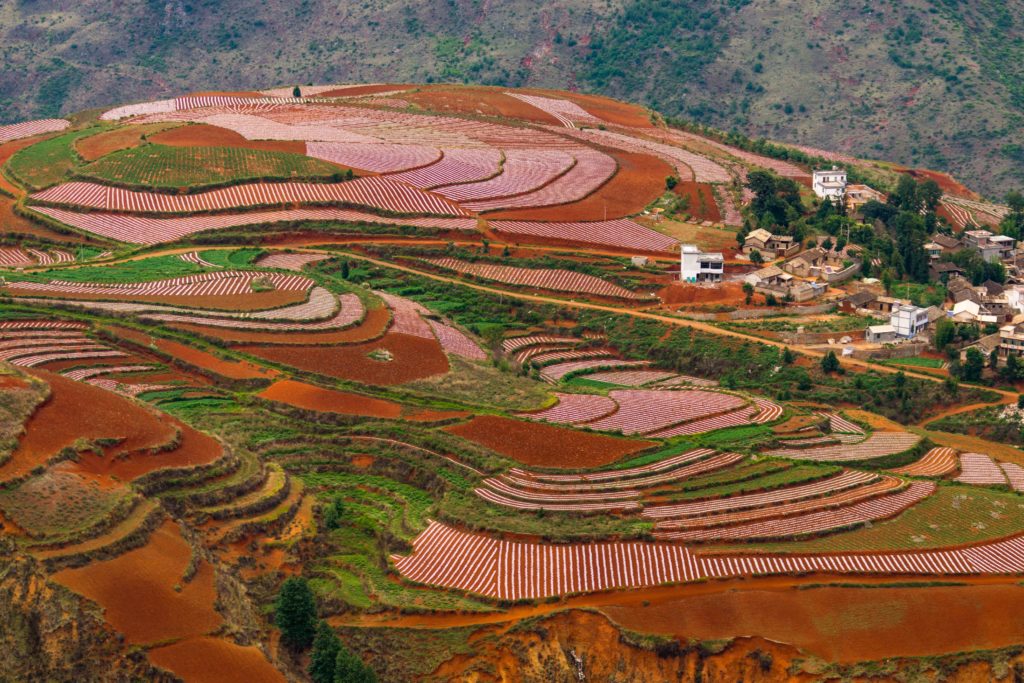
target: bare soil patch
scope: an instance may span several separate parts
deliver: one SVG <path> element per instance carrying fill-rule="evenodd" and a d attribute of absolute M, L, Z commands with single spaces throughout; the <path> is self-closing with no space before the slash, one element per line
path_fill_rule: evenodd
<path fill-rule="evenodd" d="M 629 127 L 648 128 L 654 127 L 647 112 L 640 106 L 618 101 L 601 96 L 574 92 L 552 91 L 537 89 L 527 89 L 522 92 L 532 93 L 572 101 L 593 115 L 610 123 Z"/>
<path fill-rule="evenodd" d="M 448 372 L 449 368 L 448 359 L 436 341 L 398 333 L 388 333 L 378 341 L 342 346 L 242 346 L 237 348 L 246 353 L 275 362 L 322 375 L 369 384 L 387 386 L 400 384 Z M 391 353 L 392 361 L 375 360 L 370 353 L 384 351 Z"/>
<path fill-rule="evenodd" d="M 227 147 L 244 148 L 257 150 L 286 152 L 305 155 L 305 142 L 298 141 L 249 140 L 235 131 L 207 124 L 184 125 L 148 137 L 151 142 L 164 145 L 182 147 Z"/>
<path fill-rule="evenodd" d="M 393 402 L 352 393 L 328 389 L 298 381 L 288 380 L 280 380 L 257 395 L 262 398 L 283 403 L 304 409 L 325 412 L 395 419 L 401 415 L 402 405 Z"/>
<path fill-rule="evenodd" d="M 230 379 L 246 379 L 269 378 L 276 376 L 278 372 L 246 361 L 223 360 L 210 353 L 176 342 L 151 336 L 138 331 L 113 326 L 111 330 L 126 340 L 149 347 L 155 347 L 158 351 L 178 359 L 188 364 L 214 373 Z"/>
<path fill-rule="evenodd" d="M 455 86 L 431 86 L 417 92 L 403 94 L 403 99 L 421 106 L 430 111 L 489 116 L 515 119 L 548 125 L 561 125 L 553 116 L 527 103 L 505 94 L 502 90 L 477 87 Z"/>
<path fill-rule="evenodd" d="M 722 217 L 714 197 L 710 184 L 684 181 L 678 183 L 673 190 L 676 195 L 689 198 L 689 202 L 687 212 L 701 220 L 707 220 L 720 223 Z"/>
<path fill-rule="evenodd" d="M 655 444 L 649 441 L 633 440 L 589 433 L 561 427 L 494 416 L 478 416 L 468 422 L 444 428 L 449 432 L 478 443 L 528 466 L 568 469 L 597 467 L 612 463 L 627 455 L 646 449 Z"/>
<path fill-rule="evenodd" d="M 110 560 L 92 563 L 80 568 L 63 570 L 53 575 L 54 580 L 97 603 L 103 608 L 106 621 L 133 643 L 149 643 L 207 633 L 218 627 L 223 620 L 213 607 L 216 596 L 213 567 L 203 560 L 192 580 L 186 583 L 182 578 L 191 558 L 191 550 L 176 523 L 168 521 L 155 531 L 147 545 Z"/>
<path fill-rule="evenodd" d="M 726 591 L 671 599 L 645 606 L 606 606 L 601 609 L 623 627 L 651 633 L 663 633 L 698 639 L 717 639 L 752 634 L 796 645 L 830 661 L 855 662 L 898 656 L 925 656 L 969 650 L 997 648 L 1015 644 L 1024 628 L 1024 588 L 1016 585 L 979 585 L 975 586 L 937 586 L 917 588 L 889 588 L 824 587 L 802 590 L 791 589 Z"/>
<path fill-rule="evenodd" d="M 26 431 L 10 460 L 0 468 L 0 479 L 9 479 L 24 475 L 79 439 L 121 438 L 119 445 L 107 449 L 108 457 L 137 449 L 157 447 L 170 441 L 175 435 L 174 429 L 145 408 L 112 393 L 87 384 L 76 382 L 42 370 L 34 370 L 31 374 L 48 382 L 51 389 L 50 399 L 39 408 L 26 424 Z"/>
<path fill-rule="evenodd" d="M 345 86 L 318 94 L 317 97 L 327 98 L 334 97 L 347 97 L 365 95 L 370 95 L 401 90 L 410 90 L 419 86 L 411 84 L 367 84 L 361 85 Z"/>
<path fill-rule="evenodd" d="M 149 651 L 149 659 L 157 666 L 169 670 L 182 679 L 194 683 L 276 683 L 285 681 L 284 676 L 271 665 L 260 650 L 254 646 L 243 647 L 224 639 L 209 637 L 201 637 L 189 639 Z"/>
<path fill-rule="evenodd" d="M 75 151 L 86 161 L 93 161 L 113 152 L 140 146 L 144 141 L 144 135 L 156 133 L 171 126 L 178 125 L 171 123 L 158 123 L 146 125 L 129 125 L 77 139 L 74 143 Z"/>

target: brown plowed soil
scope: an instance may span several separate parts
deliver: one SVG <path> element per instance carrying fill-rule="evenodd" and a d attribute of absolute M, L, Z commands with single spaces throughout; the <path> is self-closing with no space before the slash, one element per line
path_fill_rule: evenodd
<path fill-rule="evenodd" d="M 927 180 L 934 180 L 945 193 L 976 200 L 981 199 L 979 195 L 957 181 L 951 176 L 945 173 L 924 169 L 918 169 L 896 169 L 911 176 L 920 181 Z"/>
<path fill-rule="evenodd" d="M 653 446 L 654 442 L 621 438 L 584 432 L 562 427 L 495 416 L 478 416 L 468 422 L 446 427 L 446 431 L 478 443 L 526 465 L 538 467 L 570 469 L 597 467 L 612 463 L 625 456 Z"/>
<path fill-rule="evenodd" d="M 129 457 L 98 456 L 93 454 L 83 455 L 71 466 L 73 470 L 98 477 L 115 478 L 121 481 L 128 481 L 158 469 L 175 468 L 189 468 L 213 462 L 222 456 L 223 452 L 221 445 L 217 440 L 172 418 L 165 418 L 165 422 L 180 430 L 180 445 L 173 450 L 151 454 L 134 453 Z"/>
<path fill-rule="evenodd" d="M 399 417 L 402 411 L 400 404 L 385 400 L 373 398 L 362 395 L 323 388 L 302 382 L 290 380 L 280 380 L 257 395 L 262 398 L 283 403 L 308 410 L 393 419 Z"/>
<path fill-rule="evenodd" d="M 39 367 L 53 373 L 60 373 L 68 369 L 82 367 L 118 366 L 125 365 L 143 365 L 153 363 L 152 359 L 134 355 L 129 353 L 127 357 L 116 357 L 89 359 L 74 359 L 57 361 L 46 363 Z"/>
<path fill-rule="evenodd" d="M 86 161 L 93 161 L 113 152 L 137 147 L 143 143 L 143 136 L 158 132 L 169 127 L 180 125 L 172 123 L 160 123 L 145 125 L 129 125 L 100 133 L 76 140 L 74 144 L 75 151 Z"/>
<path fill-rule="evenodd" d="M 665 178 L 673 174 L 673 169 L 665 162 L 651 155 L 613 150 L 605 148 L 604 152 L 614 157 L 618 164 L 618 170 L 612 178 L 594 193 L 579 201 L 562 205 L 543 208 L 500 211 L 485 215 L 489 219 L 560 221 L 593 221 L 620 218 L 638 213 L 663 193 Z"/>
<path fill-rule="evenodd" d="M 658 293 L 664 303 L 670 305 L 679 305 L 713 303 L 740 305 L 745 300 L 745 295 L 742 290 L 742 282 L 727 282 L 715 287 L 705 287 L 679 282 L 673 282 L 672 284 L 662 289 Z M 759 295 L 755 295 L 754 301 L 762 299 Z"/>
<path fill-rule="evenodd" d="M 95 301 L 120 301 L 134 303 L 146 303 L 170 305 L 190 308 L 232 311 L 245 311 L 275 308 L 305 302 L 308 294 L 300 291 L 272 291 L 226 296 L 161 296 L 157 295 L 143 296 L 121 296 L 110 294 L 69 293 L 53 294 L 13 286 L 4 288 L 5 293 L 18 297 L 44 298 L 59 301 L 67 299 Z"/>
<path fill-rule="evenodd" d="M 153 345 L 157 350 L 180 360 L 190 365 L 206 370 L 230 379 L 246 379 L 271 378 L 278 375 L 277 371 L 244 361 L 223 360 L 210 353 L 196 349 L 181 343 L 151 336 L 139 331 L 116 327 L 110 327 L 111 331 L 129 341 L 149 347 Z"/>
<path fill-rule="evenodd" d="M 235 131 L 206 124 L 193 124 L 179 127 L 150 136 L 149 140 L 154 143 L 171 146 L 184 147 L 206 146 L 231 147 L 270 151 L 286 152 L 305 155 L 305 142 L 298 141 L 249 140 Z"/>
<path fill-rule="evenodd" d="M 49 400 L 39 408 L 26 424 L 26 430 L 10 460 L 0 468 L 0 479 L 6 480 L 26 474 L 80 439 L 121 438 L 121 443 L 107 449 L 107 458 L 114 457 L 118 454 L 144 448 L 153 448 L 169 442 L 175 435 L 173 427 L 139 405 L 107 391 L 41 370 L 31 370 L 31 374 L 49 383 L 51 390 Z"/>
<path fill-rule="evenodd" d="M 326 98 L 333 97 L 345 97 L 365 95 L 372 95 L 380 93 L 402 90 L 409 90 L 420 86 L 412 84 L 368 84 L 366 85 L 359 85 L 345 86 L 318 94 L 316 97 Z"/>
<path fill-rule="evenodd" d="M 376 342 L 339 346 L 242 346 L 237 349 L 255 356 L 310 372 L 332 377 L 368 384 L 390 386 L 449 372 L 449 364 L 446 356 L 436 341 L 403 334 L 389 333 Z M 392 361 L 378 361 L 367 355 L 376 350 L 386 350 L 394 356 Z"/>
<path fill-rule="evenodd" d="M 214 608 L 216 596 L 213 567 L 203 560 L 192 580 L 186 583 L 182 578 L 191 558 L 191 550 L 176 523 L 168 521 L 155 531 L 148 544 L 110 560 L 92 563 L 80 568 L 63 570 L 51 576 L 55 581 L 96 602 L 104 611 L 104 619 L 132 643 L 148 643 L 203 634 L 216 629 L 223 621 Z"/>
<path fill-rule="evenodd" d="M 243 647 L 224 639 L 209 637 L 194 638 L 151 650 L 149 654 L 150 661 L 156 665 L 172 672 L 182 679 L 191 683 L 284 683 L 285 677 L 271 665 L 256 646 Z"/>
<path fill-rule="evenodd" d="M 390 314 L 385 307 L 368 310 L 364 320 L 356 327 L 335 332 L 279 333 L 239 330 L 184 324 L 168 325 L 172 329 L 176 329 L 203 336 L 231 342 L 264 344 L 269 345 L 287 344 L 308 345 L 358 343 L 380 338 L 385 332 L 390 320 Z"/>
<path fill-rule="evenodd" d="M 707 220 L 720 223 L 722 217 L 714 197 L 710 184 L 684 181 L 678 183 L 673 190 L 676 195 L 689 198 L 688 208 L 686 212 L 702 221 Z"/>
<path fill-rule="evenodd" d="M 402 94 L 403 99 L 431 111 L 509 118 L 547 125 L 562 125 L 553 116 L 527 103 L 512 97 L 499 90 L 474 87 L 446 86 L 432 86 L 414 93 Z"/>
<path fill-rule="evenodd" d="M 622 627 L 650 633 L 663 633 L 698 639 L 716 639 L 756 633 L 773 641 L 789 643 L 831 661 L 853 662 L 901 656 L 926 656 L 977 649 L 992 649 L 1017 644 L 1024 629 L 1024 587 L 1013 585 L 974 585 L 970 586 L 934 586 L 925 588 L 877 587 L 871 589 L 851 587 L 726 591 L 671 599 L 647 605 L 607 606 L 600 608 Z"/>

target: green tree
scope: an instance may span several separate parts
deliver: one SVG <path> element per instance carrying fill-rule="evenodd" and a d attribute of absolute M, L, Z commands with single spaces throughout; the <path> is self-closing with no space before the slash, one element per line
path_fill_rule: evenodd
<path fill-rule="evenodd" d="M 377 675 L 344 645 L 340 645 L 340 649 L 337 656 L 335 668 L 335 683 L 378 683 Z"/>
<path fill-rule="evenodd" d="M 1021 365 L 1016 355 L 1014 354 L 1009 354 L 1003 366 L 1000 370 L 1000 375 L 1007 381 L 1014 382 L 1021 378 Z"/>
<path fill-rule="evenodd" d="M 796 358 L 794 352 L 789 348 L 787 347 L 783 349 L 782 360 L 784 364 L 789 365 L 793 363 Z"/>
<path fill-rule="evenodd" d="M 748 282 L 744 282 L 742 286 L 743 291 L 745 296 L 745 303 L 749 305 L 752 299 L 754 292 L 754 288 L 752 284 Z"/>
<path fill-rule="evenodd" d="M 762 255 L 759 250 L 753 250 L 750 255 L 750 260 L 752 264 L 760 265 L 764 263 L 764 259 Z"/>
<path fill-rule="evenodd" d="M 1018 397 L 1017 404 L 1018 409 L 1024 409 L 1024 394 L 1020 394 Z"/>
<path fill-rule="evenodd" d="M 344 515 L 344 502 L 341 496 L 339 495 L 334 497 L 332 501 L 324 508 L 323 515 L 323 520 L 325 528 L 329 530 L 334 530 L 340 527 L 342 519 Z"/>
<path fill-rule="evenodd" d="M 313 643 L 310 664 L 308 671 L 313 683 L 334 683 L 337 658 L 342 646 L 341 642 L 336 633 L 325 621 L 320 621 L 317 630 Z"/>
<path fill-rule="evenodd" d="M 296 650 L 304 649 L 310 646 L 315 636 L 317 620 L 315 599 L 307 581 L 300 577 L 290 577 L 282 585 L 275 602 L 274 617 L 275 625 L 280 629 L 282 642 L 289 647 Z"/>
<path fill-rule="evenodd" d="M 994 349 L 989 353 L 988 363 L 989 367 L 994 369 L 998 368 L 998 363 L 999 359 L 998 354 L 998 349 Z"/>
<path fill-rule="evenodd" d="M 679 182 L 679 178 L 675 176 L 671 175 L 666 177 L 665 182 L 665 186 L 667 190 L 671 191 L 677 186 Z"/>
<path fill-rule="evenodd" d="M 937 320 L 934 336 L 934 343 L 935 349 L 941 352 L 952 343 L 956 335 L 956 325 L 949 319 L 944 317 Z"/>
<path fill-rule="evenodd" d="M 350 266 L 348 260 L 343 260 L 341 268 L 341 277 L 346 280 L 350 278 Z"/>
<path fill-rule="evenodd" d="M 836 372 L 840 367 L 840 363 L 834 352 L 830 350 L 821 358 L 821 368 L 826 374 Z"/>
<path fill-rule="evenodd" d="M 301 91 L 300 87 L 297 85 L 293 88 L 292 95 L 293 97 L 298 98 L 302 97 Z"/>
<path fill-rule="evenodd" d="M 969 347 L 965 354 L 965 360 L 961 371 L 964 380 L 973 382 L 977 382 L 981 379 L 985 361 L 984 356 L 980 350 L 975 347 Z"/>

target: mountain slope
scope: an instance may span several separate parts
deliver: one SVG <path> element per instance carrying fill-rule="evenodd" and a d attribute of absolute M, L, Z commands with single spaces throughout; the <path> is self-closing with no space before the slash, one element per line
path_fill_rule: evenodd
<path fill-rule="evenodd" d="M 1024 184 L 1024 23 L 1024 0 L 913 0 L 885 5 L 824 0 L 693 0 L 684 4 L 660 0 L 554 0 L 538 10 L 533 2 L 482 0 L 386 0 L 361 4 L 304 0 L 298 4 L 242 0 L 170 0 L 120 4 L 112 17 L 108 3 L 90 0 L 72 4 L 43 0 L 8 4 L 0 10 L 3 68 L 0 73 L 0 121 L 52 115 L 123 101 L 180 94 L 197 88 L 244 89 L 279 82 L 457 81 L 594 90 L 718 126 L 799 143 L 952 171 L 991 196 Z"/>

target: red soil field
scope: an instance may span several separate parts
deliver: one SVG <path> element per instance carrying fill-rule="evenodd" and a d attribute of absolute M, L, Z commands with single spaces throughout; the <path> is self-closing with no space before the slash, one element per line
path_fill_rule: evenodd
<path fill-rule="evenodd" d="M 43 225 L 35 223 L 14 212 L 15 201 L 4 195 L 0 195 L 0 230 L 8 234 L 22 234 L 36 236 L 50 241 L 79 244 L 94 241 L 76 233 L 60 233 Z M 6 181 L 0 175 L 0 188 L 4 187 Z"/>
<path fill-rule="evenodd" d="M 658 292 L 664 303 L 670 305 L 717 303 L 742 304 L 745 298 L 741 282 L 727 282 L 715 287 L 703 287 L 678 282 L 674 282 Z"/>
<path fill-rule="evenodd" d="M 50 399 L 39 408 L 26 424 L 26 430 L 10 460 L 0 468 L 0 479 L 10 479 L 27 473 L 79 439 L 123 438 L 118 445 L 107 449 L 107 457 L 138 449 L 155 447 L 170 441 L 174 435 L 174 429 L 143 407 L 104 390 L 41 370 L 34 370 L 30 373 L 49 383 L 51 390 Z"/>
<path fill-rule="evenodd" d="M 262 398 L 283 403 L 305 409 L 326 412 L 393 419 L 399 418 L 414 421 L 433 421 L 466 416 L 466 412 L 452 411 L 440 411 L 408 407 L 391 401 L 369 397 L 363 395 L 328 389 L 298 381 L 282 380 L 275 383 L 258 395 Z"/>
<path fill-rule="evenodd" d="M 980 199 L 979 195 L 957 181 L 952 177 L 945 173 L 924 169 L 896 169 L 911 176 L 918 180 L 934 180 L 944 192 L 950 194 L 970 199 Z"/>
<path fill-rule="evenodd" d="M 399 417 L 403 407 L 398 403 L 347 392 L 332 390 L 293 380 L 282 380 L 275 383 L 257 395 L 258 397 L 287 404 L 308 410 L 393 419 Z"/>
<path fill-rule="evenodd" d="M 705 183 L 687 182 L 679 182 L 673 190 L 679 197 L 689 197 L 689 204 L 687 212 L 699 219 L 720 222 L 722 218 L 713 194 L 711 186 Z"/>
<path fill-rule="evenodd" d="M 261 98 L 265 96 L 261 93 L 256 91 L 201 91 L 186 95 L 186 97 L 210 97 L 225 96 L 245 98 Z"/>
<path fill-rule="evenodd" d="M 445 427 L 446 431 L 478 443 L 528 466 L 555 468 L 588 468 L 606 465 L 654 445 L 653 441 L 631 440 L 583 432 L 544 424 L 528 422 L 493 416 L 478 416 L 466 423 Z"/>
<path fill-rule="evenodd" d="M 628 127 L 649 128 L 654 127 L 647 112 L 642 107 L 599 96 L 574 92 L 552 91 L 540 89 L 525 89 L 521 92 L 572 101 L 593 115 L 611 123 Z"/>
<path fill-rule="evenodd" d="M 191 558 L 191 550 L 176 523 L 167 520 L 152 536 L 148 544 L 110 560 L 92 563 L 80 568 L 63 570 L 51 576 L 57 582 L 98 603 L 104 610 L 104 619 L 132 643 L 147 643 L 207 633 L 217 628 L 223 621 L 214 608 L 216 596 L 213 566 L 202 561 L 192 581 L 187 583 L 182 578 Z M 175 586 L 181 586 L 180 592 L 174 590 Z"/>
<path fill-rule="evenodd" d="M 362 85 L 347 86 L 317 94 L 317 97 L 327 98 L 334 97 L 344 97 L 366 95 L 403 90 L 410 90 L 419 86 L 411 84 L 368 84 Z"/>
<path fill-rule="evenodd" d="M 217 440 L 172 418 L 167 418 L 166 422 L 180 430 L 181 438 L 180 445 L 173 450 L 154 454 L 135 454 L 126 458 L 103 457 L 91 454 L 82 455 L 71 467 L 75 471 L 100 477 L 114 477 L 122 481 L 128 481 L 158 469 L 192 467 L 209 463 L 220 458 L 223 452 L 221 445 Z"/>
<path fill-rule="evenodd" d="M 150 136 L 149 140 L 154 143 L 171 146 L 183 147 L 206 146 L 244 148 L 257 150 L 287 152 L 301 155 L 305 155 L 305 143 L 301 141 L 271 141 L 249 140 L 237 132 L 223 128 L 206 124 L 195 124 L 182 126 Z"/>
<path fill-rule="evenodd" d="M 343 346 L 245 346 L 237 347 L 240 351 L 275 362 L 327 376 L 370 384 L 387 386 L 400 384 L 448 372 L 449 368 L 447 357 L 436 341 L 398 333 L 388 333 L 378 341 L 368 343 Z M 380 349 L 388 350 L 394 356 L 392 361 L 380 361 L 369 358 L 368 353 Z"/>
<path fill-rule="evenodd" d="M 390 314 L 385 306 L 367 310 L 362 323 L 353 328 L 334 332 L 280 333 L 258 332 L 225 328 L 216 328 L 184 324 L 174 324 L 167 327 L 207 337 L 233 342 L 272 345 L 302 344 L 309 345 L 351 343 L 363 342 L 379 338 L 385 333 L 390 319 Z"/>
<path fill-rule="evenodd" d="M 50 362 L 43 365 L 44 369 L 53 373 L 60 373 L 67 369 L 86 366 L 91 367 L 107 366 L 130 365 L 140 365 L 149 364 L 154 361 L 150 358 L 145 358 L 130 354 L 126 357 L 119 357 L 88 359 L 73 359 Z"/>
<path fill-rule="evenodd" d="M 12 375 L 0 375 L 0 389 L 6 389 L 25 388 L 29 385 L 24 380 L 19 377 Z"/>
<path fill-rule="evenodd" d="M 830 661 L 853 662 L 900 656 L 926 656 L 959 651 L 1005 647 L 1016 643 L 1024 627 L 1024 590 L 1015 585 L 936 586 L 924 588 L 878 588 L 868 589 L 829 587 L 800 590 L 779 586 L 782 580 L 768 582 L 765 590 L 718 590 L 704 594 L 655 601 L 649 606 L 608 606 L 601 609 L 620 626 L 650 633 L 674 634 L 697 639 L 714 639 L 756 633 L 771 640 L 794 644 Z"/>
<path fill-rule="evenodd" d="M 211 354 L 174 341 L 153 337 L 144 333 L 120 327 L 110 327 L 111 331 L 128 341 L 148 347 L 154 344 L 157 350 L 191 365 L 217 374 L 230 379 L 246 379 L 269 378 L 277 376 L 278 372 L 246 361 L 232 361 L 220 359 Z"/>
<path fill-rule="evenodd" d="M 579 201 L 553 207 L 496 212 L 487 214 L 488 219 L 560 221 L 587 221 L 620 218 L 638 213 L 664 192 L 664 179 L 673 173 L 673 169 L 665 162 L 651 155 L 608 149 L 602 150 L 614 157 L 618 164 L 618 170 L 612 178 L 594 193 Z"/>
<path fill-rule="evenodd" d="M 261 651 L 255 646 L 243 647 L 224 639 L 208 637 L 194 638 L 151 650 L 149 654 L 150 661 L 157 666 L 171 671 L 179 677 L 192 683 L 284 683 L 285 679 L 266 659 Z"/>
<path fill-rule="evenodd" d="M 143 143 L 143 136 L 149 132 L 154 132 L 175 124 L 154 124 L 137 126 L 131 125 L 103 132 L 76 140 L 74 144 L 75 151 L 86 161 L 93 161 L 113 152 L 136 147 Z"/>
<path fill-rule="evenodd" d="M 413 93 L 403 94 L 402 98 L 432 111 L 510 118 L 548 125 L 561 125 L 553 116 L 531 105 L 505 94 L 501 90 L 476 87 L 435 86 Z"/>
<path fill-rule="evenodd" d="M 304 302 L 308 298 L 306 292 L 298 291 L 282 291 L 278 290 L 246 294 L 231 295 L 189 296 L 163 296 L 159 295 L 139 296 L 135 295 L 123 296 L 112 294 L 98 294 L 77 292 L 73 293 L 50 294 L 14 287 L 8 287 L 3 290 L 13 296 L 54 299 L 58 301 L 66 299 L 104 301 L 121 301 L 133 303 L 151 303 L 196 308 L 231 311 L 245 311 L 279 307 Z"/>

